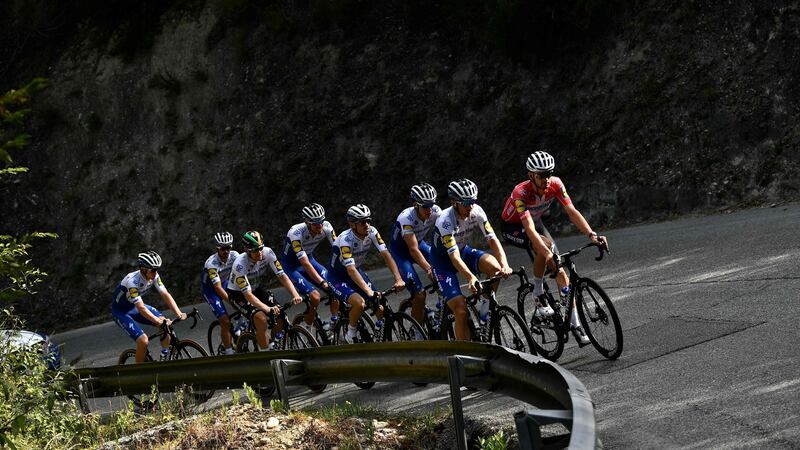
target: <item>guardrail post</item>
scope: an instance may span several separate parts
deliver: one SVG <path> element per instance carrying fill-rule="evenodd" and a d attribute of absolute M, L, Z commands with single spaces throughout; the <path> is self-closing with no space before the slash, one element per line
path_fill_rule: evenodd
<path fill-rule="evenodd" d="M 525 410 L 514 413 L 514 418 L 517 430 L 520 449 L 525 450 L 541 449 L 545 447 L 543 440 L 542 441 L 540 426 L 553 423 L 562 423 L 570 430 L 573 417 L 572 411 L 566 410 Z"/>
<path fill-rule="evenodd" d="M 86 414 L 90 413 L 90 410 L 86 393 L 86 386 L 83 379 L 78 378 L 78 388 L 77 390 L 79 406 L 80 406 L 82 412 Z"/>
<path fill-rule="evenodd" d="M 467 442 L 463 416 L 463 412 L 460 389 L 464 384 L 467 377 L 465 365 L 469 365 L 473 371 L 477 368 L 480 372 L 485 371 L 486 359 L 457 355 L 448 357 L 448 364 L 449 370 L 448 375 L 450 386 L 451 400 L 453 412 L 455 438 L 458 450 L 467 450 Z"/>
<path fill-rule="evenodd" d="M 279 397 L 285 408 L 288 410 L 290 408 L 288 391 L 285 384 L 290 380 L 291 376 L 290 371 L 290 367 L 301 367 L 305 364 L 301 361 L 282 359 L 275 359 L 270 361 L 273 378 Z"/>

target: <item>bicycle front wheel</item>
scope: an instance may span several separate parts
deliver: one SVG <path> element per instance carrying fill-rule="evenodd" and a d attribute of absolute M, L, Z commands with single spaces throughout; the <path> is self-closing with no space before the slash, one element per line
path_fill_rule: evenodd
<path fill-rule="evenodd" d="M 492 336 L 494 343 L 510 349 L 526 353 L 536 354 L 536 351 L 532 336 L 528 330 L 524 320 L 518 313 L 508 306 L 498 306 L 495 311 L 493 320 L 494 324 Z"/>
<path fill-rule="evenodd" d="M 204 357 L 209 355 L 201 345 L 194 341 L 186 339 L 188 340 L 182 340 L 177 343 L 171 355 L 171 360 L 178 360 Z M 191 388 L 190 392 L 193 399 L 198 403 L 203 403 L 211 398 L 215 391 L 213 390 L 196 390 Z"/>
<path fill-rule="evenodd" d="M 221 326 L 219 320 L 214 320 L 209 326 L 207 336 L 208 350 L 209 354 L 214 355 L 219 355 L 224 354 L 224 347 L 222 343 L 221 332 Z"/>
<path fill-rule="evenodd" d="M 251 332 L 242 332 L 236 342 L 236 353 L 242 353 L 257 352 L 259 348 L 258 342 L 255 334 Z"/>
<path fill-rule="evenodd" d="M 297 350 L 309 348 L 316 348 L 320 346 L 314 336 L 307 330 L 298 325 L 294 325 L 287 333 L 283 341 L 285 348 L 291 350 Z M 322 384 L 318 385 L 309 385 L 308 388 L 315 392 L 321 392 L 325 390 L 327 386 L 326 384 Z"/>
<path fill-rule="evenodd" d="M 576 305 L 581 323 L 585 328 L 586 333 L 596 350 L 605 357 L 612 360 L 619 357 L 623 348 L 623 336 L 620 321 L 613 305 L 605 291 L 593 280 L 586 278 L 581 278 L 577 284 L 576 295 Z"/>

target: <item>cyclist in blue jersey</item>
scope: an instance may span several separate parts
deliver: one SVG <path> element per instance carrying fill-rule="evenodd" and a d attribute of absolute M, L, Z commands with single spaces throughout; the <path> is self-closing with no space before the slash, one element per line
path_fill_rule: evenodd
<path fill-rule="evenodd" d="M 344 340 L 349 343 L 357 341 L 356 333 L 358 320 L 366 305 L 366 299 L 375 302 L 380 301 L 380 293 L 374 290 L 369 278 L 361 267 L 370 249 L 374 247 L 378 250 L 395 279 L 394 287 L 401 291 L 405 284 L 392 257 L 379 233 L 370 223 L 372 219 L 370 210 L 366 205 L 359 204 L 349 207 L 346 217 L 350 228 L 336 238 L 332 247 L 331 266 L 327 276 L 333 289 L 334 295 L 339 301 L 350 304 L 349 325 Z M 377 315 L 380 321 L 382 317 L 382 309 L 379 309 Z"/>
<path fill-rule="evenodd" d="M 413 297 L 412 302 L 412 316 L 421 323 L 424 321 L 424 308 L 426 297 L 424 286 L 412 265 L 417 264 L 433 282 L 432 268 L 429 262 L 431 249 L 429 244 L 424 240 L 441 212 L 441 208 L 436 203 L 437 193 L 434 187 L 425 182 L 412 186 L 410 194 L 413 205 L 403 210 L 398 216 L 392 231 L 389 248 L 408 289 Z"/>
<path fill-rule="evenodd" d="M 314 258 L 313 253 L 317 246 L 325 239 L 332 245 L 336 238 L 335 232 L 331 224 L 326 220 L 324 208 L 316 202 L 302 208 L 303 222 L 293 225 L 287 233 L 281 257 L 283 268 L 300 294 L 308 296 L 310 301 L 309 309 L 304 319 L 303 325 L 310 331 L 317 314 L 317 310 L 321 297 L 317 287 L 329 294 L 333 293 L 329 284 L 325 279 L 328 270 Z M 331 301 L 331 314 L 335 317 L 338 312 L 338 302 Z"/>
<path fill-rule="evenodd" d="M 115 321 L 136 343 L 136 362 L 140 363 L 145 361 L 147 355 L 149 340 L 147 335 L 137 323 L 158 326 L 165 322 L 170 323 L 157 309 L 144 303 L 142 298 L 151 288 L 155 288 L 168 307 L 182 320 L 186 319 L 186 314 L 180 311 L 175 301 L 164 285 L 158 271 L 163 263 L 161 258 L 155 251 L 150 251 L 138 254 L 139 269 L 126 275 L 115 290 L 112 301 L 112 315 Z M 161 342 L 162 352 L 166 350 L 169 344 L 167 335 Z"/>
<path fill-rule="evenodd" d="M 443 211 L 436 221 L 432 243 L 431 261 L 434 274 L 444 297 L 455 318 L 455 334 L 457 339 L 466 340 L 470 338 L 466 320 L 468 312 L 465 298 L 460 289 L 457 275 L 461 274 L 466 280 L 471 292 L 476 293 L 478 280 L 475 274 L 480 272 L 488 276 L 501 275 L 506 277 L 512 273 L 507 261 L 505 253 L 491 226 L 483 209 L 476 204 L 478 189 L 474 182 L 465 178 L 451 182 L 448 186 L 448 193 L 452 205 Z M 491 248 L 491 254 L 466 245 L 469 238 L 476 229 L 480 229 Z"/>
<path fill-rule="evenodd" d="M 233 235 L 228 232 L 215 233 L 214 240 L 217 251 L 206 260 L 201 274 L 201 291 L 203 297 L 211 307 L 212 311 L 219 321 L 221 330 L 221 338 L 225 354 L 233 354 L 232 339 L 230 328 L 230 319 L 223 301 L 229 301 L 228 295 L 225 290 L 234 260 L 240 255 L 232 249 Z"/>

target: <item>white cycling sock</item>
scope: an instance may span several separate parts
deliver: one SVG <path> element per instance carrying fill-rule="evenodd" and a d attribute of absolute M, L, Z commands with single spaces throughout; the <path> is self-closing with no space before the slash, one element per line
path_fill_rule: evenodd
<path fill-rule="evenodd" d="M 347 332 L 349 337 L 355 337 L 357 334 L 357 327 L 352 326 L 348 324 L 348 330 Z"/>
<path fill-rule="evenodd" d="M 534 277 L 533 280 L 534 289 L 533 293 L 534 297 L 538 297 L 544 293 L 543 288 L 543 278 L 538 278 Z"/>
<path fill-rule="evenodd" d="M 580 326 L 579 318 L 578 316 L 577 309 L 573 307 L 571 314 L 571 325 L 572 327 L 576 327 Z"/>
<path fill-rule="evenodd" d="M 234 354 L 234 351 L 232 347 L 231 347 L 224 349 L 224 354 L 226 355 L 230 355 Z"/>

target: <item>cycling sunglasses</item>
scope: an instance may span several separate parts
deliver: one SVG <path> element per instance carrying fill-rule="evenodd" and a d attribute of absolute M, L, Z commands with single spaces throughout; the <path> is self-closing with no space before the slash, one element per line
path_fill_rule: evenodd
<path fill-rule="evenodd" d="M 547 171 L 543 172 L 530 172 L 532 173 L 539 178 L 543 179 L 547 179 L 553 176 L 553 171 Z"/>
<path fill-rule="evenodd" d="M 434 203 L 432 202 L 428 202 L 430 203 L 416 203 L 416 205 L 423 208 L 430 209 L 434 206 Z"/>

